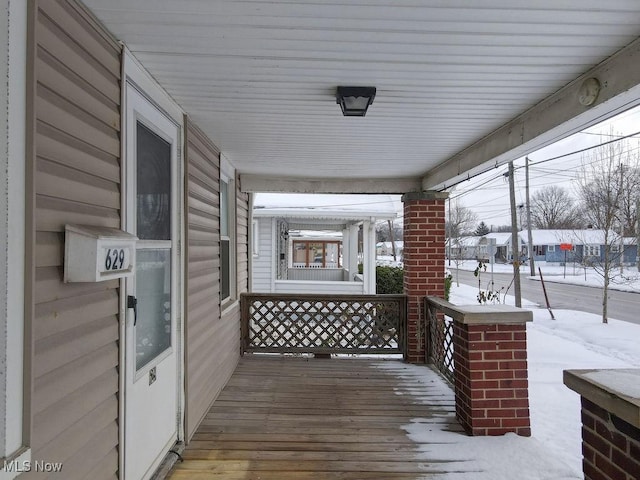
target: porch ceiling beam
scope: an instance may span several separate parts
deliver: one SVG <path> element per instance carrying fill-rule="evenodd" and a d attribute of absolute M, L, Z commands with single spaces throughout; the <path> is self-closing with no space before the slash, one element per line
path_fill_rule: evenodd
<path fill-rule="evenodd" d="M 467 177 L 484 171 L 491 165 L 498 166 L 521 157 L 579 131 L 640 103 L 640 37 L 629 45 L 528 110 L 459 153 L 427 172 L 422 181 L 422 190 L 443 189 Z M 579 91 L 583 81 L 592 77 L 597 78 L 602 86 L 596 101 L 590 106 L 583 106 L 578 100 Z"/>
<path fill-rule="evenodd" d="M 421 190 L 421 181 L 420 177 L 410 178 L 405 177 L 391 178 L 320 178 L 269 176 L 250 174 L 240 174 L 241 191 L 248 193 L 260 192 L 269 193 L 317 193 L 340 194 L 402 194 Z"/>

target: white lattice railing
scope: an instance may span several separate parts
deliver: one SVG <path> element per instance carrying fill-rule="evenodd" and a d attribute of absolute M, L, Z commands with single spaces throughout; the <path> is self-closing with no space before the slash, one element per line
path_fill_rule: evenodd
<path fill-rule="evenodd" d="M 437 368 L 443 376 L 453 384 L 454 382 L 454 342 L 453 319 L 445 315 L 438 307 L 436 303 L 430 302 L 428 298 L 425 298 L 424 305 L 424 309 L 426 316 L 426 334 L 427 360 Z"/>

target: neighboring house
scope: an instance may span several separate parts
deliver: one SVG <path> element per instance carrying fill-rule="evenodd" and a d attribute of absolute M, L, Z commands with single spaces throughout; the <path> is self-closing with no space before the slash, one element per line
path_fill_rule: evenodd
<path fill-rule="evenodd" d="M 495 241 L 496 252 L 494 258 L 495 262 L 500 263 L 504 263 L 511 262 L 513 257 L 512 250 L 512 234 L 508 232 L 493 232 L 483 236 L 483 238 L 496 240 Z M 488 251 L 485 247 L 487 247 L 486 242 L 480 242 L 481 248 L 478 254 L 481 259 L 489 260 Z M 518 251 L 522 252 L 523 245 L 522 244 L 522 240 L 520 237 L 520 243 Z"/>
<path fill-rule="evenodd" d="M 447 239 L 448 258 L 454 260 L 474 260 L 478 258 L 480 254 L 479 241 L 481 237 L 470 236 L 468 237 L 463 237 L 451 239 Z"/>
<path fill-rule="evenodd" d="M 379 256 L 392 256 L 394 252 L 392 246 L 392 242 L 388 241 L 386 242 L 378 242 L 376 245 L 376 254 Z M 395 241 L 395 252 L 399 261 L 401 259 L 403 250 L 404 242 L 402 241 Z"/>
<path fill-rule="evenodd" d="M 294 293 L 333 293 L 376 294 L 375 265 L 376 250 L 375 237 L 375 225 L 377 220 L 388 220 L 397 218 L 396 207 L 391 197 L 382 197 L 372 206 L 370 196 L 339 196 L 257 194 L 254 201 L 253 218 L 255 244 L 252 262 L 252 292 Z M 358 264 L 362 264 L 362 274 L 358 273 Z"/>
<path fill-rule="evenodd" d="M 573 230 L 566 229 L 564 230 L 532 230 L 532 248 L 535 261 L 543 261 L 552 263 L 573 262 L 588 264 L 597 263 L 604 261 L 605 250 L 606 246 L 604 241 L 605 231 L 595 229 Z M 609 236 L 610 258 L 617 263 L 622 262 L 629 265 L 636 263 L 637 248 L 636 239 L 630 237 L 622 239 L 622 258 L 620 258 L 621 246 L 621 238 L 615 232 L 611 232 Z M 522 241 L 526 243 L 527 239 L 527 231 L 522 231 L 520 235 Z M 571 244 L 571 249 L 563 251 L 563 244 L 567 247 Z"/>

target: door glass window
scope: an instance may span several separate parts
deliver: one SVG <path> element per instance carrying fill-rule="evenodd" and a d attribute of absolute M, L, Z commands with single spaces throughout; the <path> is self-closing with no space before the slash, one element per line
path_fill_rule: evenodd
<path fill-rule="evenodd" d="M 142 368 L 171 346 L 172 331 L 171 322 L 171 237 L 172 225 L 171 202 L 171 145 L 138 121 L 136 143 L 136 186 L 136 222 L 137 228 L 136 283 L 137 310 L 136 317 L 136 370 Z"/>
<path fill-rule="evenodd" d="M 171 260 L 170 249 L 145 249 L 137 251 L 136 266 L 136 293 L 138 299 L 136 329 L 136 370 L 140 369 L 171 346 Z"/>
<path fill-rule="evenodd" d="M 137 235 L 140 240 L 170 240 L 171 236 L 171 145 L 138 121 L 137 129 Z"/>

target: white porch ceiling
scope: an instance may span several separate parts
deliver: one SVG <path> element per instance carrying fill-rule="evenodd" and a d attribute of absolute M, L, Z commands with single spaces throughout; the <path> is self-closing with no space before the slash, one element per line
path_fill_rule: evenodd
<path fill-rule="evenodd" d="M 401 0 L 396 2 L 377 0 L 252 1 L 232 0 L 84 0 L 91 10 L 129 49 L 243 174 L 307 178 L 420 178 L 439 165 L 551 95 L 640 36 L 640 0 Z M 364 118 L 342 117 L 334 96 L 337 85 L 376 85 L 377 97 Z"/>

